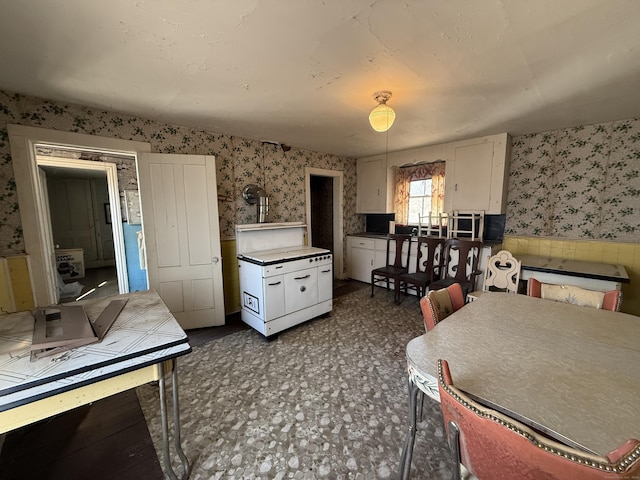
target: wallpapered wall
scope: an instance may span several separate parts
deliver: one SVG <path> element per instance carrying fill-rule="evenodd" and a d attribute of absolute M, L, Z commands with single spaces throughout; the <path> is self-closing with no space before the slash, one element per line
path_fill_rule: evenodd
<path fill-rule="evenodd" d="M 575 239 L 596 239 L 638 243 L 640 239 L 640 118 L 513 137 L 505 234 L 556 237 Z"/>
<path fill-rule="evenodd" d="M 270 197 L 270 221 L 305 221 L 305 197 L 304 166 L 344 172 L 344 231 L 350 233 L 364 230 L 364 216 L 355 214 L 356 164 L 354 159 L 294 148 L 285 153 L 279 146 L 254 140 L 159 123 L 127 115 L 103 111 L 80 106 L 53 102 L 0 91 L 0 212 L 0 257 L 24 253 L 24 248 L 14 176 L 6 127 L 9 123 L 146 142 L 150 143 L 153 153 L 168 153 L 215 155 L 216 163 L 221 238 L 233 237 L 236 223 L 252 223 L 256 221 L 255 206 L 247 205 L 241 194 L 245 184 L 254 183 L 263 186 Z M 121 190 L 136 188 L 128 178 L 125 185 L 120 185 Z"/>

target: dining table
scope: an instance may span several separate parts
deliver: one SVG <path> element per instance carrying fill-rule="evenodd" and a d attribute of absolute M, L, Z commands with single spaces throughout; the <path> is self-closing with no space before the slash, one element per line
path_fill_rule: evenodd
<path fill-rule="evenodd" d="M 158 382 L 165 471 L 172 480 L 178 480 L 178 475 L 172 464 L 170 448 L 170 415 L 173 421 L 171 431 L 174 448 L 182 466 L 180 478 L 184 480 L 189 477 L 189 462 L 181 446 L 177 366 L 177 358 L 191 352 L 188 337 L 155 290 L 148 290 L 73 303 L 83 308 L 89 321 L 95 322 L 114 300 L 126 303 L 101 341 L 38 357 L 32 355 L 35 319 L 30 311 L 0 315 L 0 433 L 8 432 L 72 409 L 150 382 Z M 170 378 L 171 388 L 166 386 Z M 166 397 L 170 389 L 171 399 Z"/>
<path fill-rule="evenodd" d="M 437 362 L 440 358 L 448 361 L 454 383 L 476 401 L 512 417 L 567 445 L 595 454 L 604 455 L 620 446 L 629 439 L 640 437 L 640 317 L 628 314 L 575 305 L 510 293 L 484 292 L 481 296 L 450 315 L 425 334 L 411 340 L 406 347 L 409 402 L 409 429 L 400 460 L 400 478 L 407 479 L 410 473 L 420 400 L 425 394 L 438 402 Z"/>

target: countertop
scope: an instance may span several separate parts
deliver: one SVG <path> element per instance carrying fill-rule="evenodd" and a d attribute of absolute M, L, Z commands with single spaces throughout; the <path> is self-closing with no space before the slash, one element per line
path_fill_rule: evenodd
<path fill-rule="evenodd" d="M 365 238 L 380 239 L 386 239 L 388 234 L 384 233 L 358 232 L 360 233 L 356 233 L 350 234 L 347 236 L 361 237 Z M 494 247 L 501 247 L 503 242 L 497 241 L 484 241 L 483 244 L 487 246 Z M 417 241 L 417 235 L 412 238 L 413 241 Z"/>

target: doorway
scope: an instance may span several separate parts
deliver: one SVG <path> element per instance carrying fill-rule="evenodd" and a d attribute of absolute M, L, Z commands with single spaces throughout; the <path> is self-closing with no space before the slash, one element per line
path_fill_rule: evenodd
<path fill-rule="evenodd" d="M 94 299 L 118 294 L 120 290 L 118 282 L 113 238 L 112 217 L 109 199 L 106 173 L 102 171 L 48 166 L 44 167 L 52 233 L 56 259 L 57 282 L 60 299 L 58 303 L 67 303 L 86 298 Z"/>
<path fill-rule="evenodd" d="M 334 253 L 335 249 L 333 235 L 333 178 L 323 176 L 311 175 L 310 179 L 311 201 L 311 219 L 310 223 L 311 237 L 312 241 L 310 246 L 328 249 Z"/>
<path fill-rule="evenodd" d="M 306 205 L 306 215 L 308 227 L 308 245 L 330 249 L 334 258 L 334 277 L 338 279 L 344 278 L 344 263 L 343 206 L 343 172 L 331 170 L 305 167 Z"/>
<path fill-rule="evenodd" d="M 54 158 L 37 160 L 36 145 L 52 145 L 91 150 L 131 155 L 135 158 L 139 152 L 150 152 L 150 144 L 126 140 L 9 124 L 7 128 L 8 132 L 21 216 L 25 251 L 30 256 L 31 274 L 35 306 L 46 306 L 58 302 L 58 291 L 54 249 L 46 188 L 46 177 L 43 169 L 46 165 L 62 167 L 101 170 L 106 173 L 108 185 L 110 210 L 112 219 L 122 219 L 117 169 L 114 163 L 68 159 L 58 160 Z M 113 224 L 113 235 L 119 293 L 125 293 L 129 291 L 124 240 L 122 222 L 116 220 Z"/>

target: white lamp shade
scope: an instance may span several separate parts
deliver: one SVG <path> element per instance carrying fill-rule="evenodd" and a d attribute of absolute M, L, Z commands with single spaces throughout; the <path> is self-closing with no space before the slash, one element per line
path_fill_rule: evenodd
<path fill-rule="evenodd" d="M 373 129 L 378 132 L 385 132 L 391 127 L 394 122 L 395 118 L 395 113 L 393 109 L 387 105 L 382 103 L 376 107 L 372 110 L 369 116 L 369 121 Z"/>

